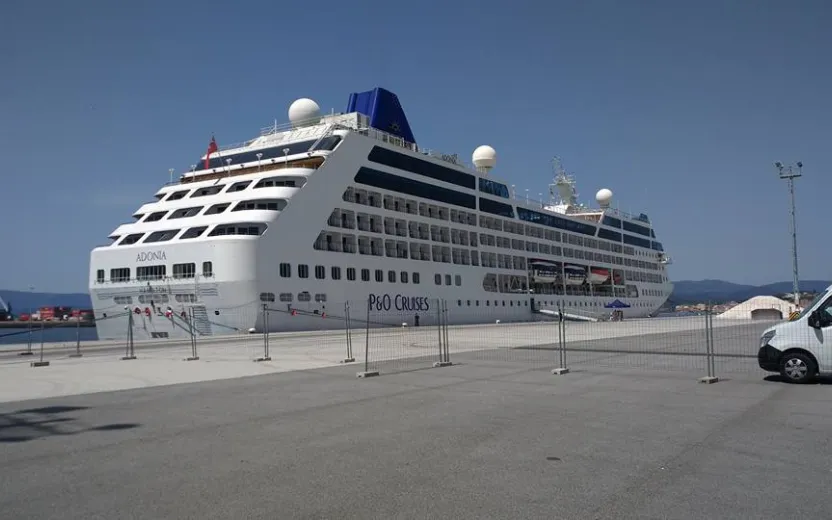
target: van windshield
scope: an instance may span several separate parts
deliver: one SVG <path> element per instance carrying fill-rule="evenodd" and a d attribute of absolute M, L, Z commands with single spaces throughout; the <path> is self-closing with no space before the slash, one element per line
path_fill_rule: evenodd
<path fill-rule="evenodd" d="M 826 295 L 827 291 L 825 291 L 820 293 L 808 304 L 804 307 L 797 319 L 803 318 L 809 311 L 815 307 L 822 298 Z"/>

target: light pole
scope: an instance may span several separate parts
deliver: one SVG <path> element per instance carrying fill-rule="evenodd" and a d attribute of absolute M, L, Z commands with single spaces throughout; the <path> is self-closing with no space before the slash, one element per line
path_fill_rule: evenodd
<path fill-rule="evenodd" d="M 785 167 L 779 160 L 775 165 L 778 170 L 780 179 L 786 179 L 789 188 L 790 198 L 791 231 L 792 237 L 793 281 L 794 303 L 796 307 L 799 307 L 800 298 L 797 244 L 796 217 L 794 187 L 794 179 L 801 177 L 803 164 L 799 161 L 796 163 L 797 169 L 796 173 L 791 166 Z"/>

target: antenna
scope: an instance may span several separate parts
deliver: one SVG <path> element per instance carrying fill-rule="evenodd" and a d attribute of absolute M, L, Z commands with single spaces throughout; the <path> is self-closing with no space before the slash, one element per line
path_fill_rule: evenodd
<path fill-rule="evenodd" d="M 799 307 L 800 294 L 799 287 L 798 257 L 797 248 L 796 213 L 796 209 L 794 189 L 794 179 L 801 177 L 803 164 L 800 160 L 796 164 L 798 172 L 794 172 L 792 166 L 786 167 L 779 161 L 774 164 L 779 173 L 779 178 L 787 181 L 790 194 L 790 212 L 791 220 L 790 224 L 792 239 L 793 281 L 794 303 L 796 307 Z"/>

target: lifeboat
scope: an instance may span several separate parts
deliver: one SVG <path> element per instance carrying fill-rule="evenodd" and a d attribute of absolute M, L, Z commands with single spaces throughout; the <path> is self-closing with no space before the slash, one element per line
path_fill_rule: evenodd
<path fill-rule="evenodd" d="M 588 280 L 590 284 L 598 285 L 603 284 L 609 282 L 610 276 L 610 269 L 598 268 L 594 267 L 590 269 L 590 274 Z"/>
<path fill-rule="evenodd" d="M 564 266 L 564 276 L 566 285 L 581 285 L 586 281 L 587 275 L 586 267 L 568 264 Z"/>

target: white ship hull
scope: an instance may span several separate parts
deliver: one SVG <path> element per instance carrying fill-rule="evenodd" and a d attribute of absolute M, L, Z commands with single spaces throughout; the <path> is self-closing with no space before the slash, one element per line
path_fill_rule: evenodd
<path fill-rule="evenodd" d="M 340 143 L 319 167 L 293 167 L 238 175 L 231 171 L 229 177 L 163 187 L 164 195 L 184 188 L 197 189 L 278 175 L 305 180 L 303 188 L 277 186 L 180 200 L 152 202 L 138 210 L 143 214 L 198 205 L 207 206 L 269 197 L 289 202 L 278 211 L 254 210 L 123 225 L 113 235 L 150 232 L 175 226 L 182 230 L 201 225 L 210 228 L 204 237 L 161 242 L 103 246 L 91 251 L 90 290 L 100 339 L 126 339 L 130 322 L 134 339 L 189 337 L 191 322 L 199 335 L 245 334 L 251 330 L 292 331 L 344 328 L 345 305 L 349 302 L 352 327 L 365 327 L 369 301 L 371 326 L 414 324 L 418 313 L 421 325 L 436 323 L 437 299 L 447 301 L 449 325 L 531 320 L 534 306 L 540 309 L 555 309 L 557 305 L 585 314 L 603 316 L 611 311 L 604 306 L 617 299 L 631 307 L 622 309 L 625 318 L 643 317 L 656 313 L 672 289 L 661 266 L 662 283 L 628 282 L 630 295 L 622 288 L 605 293 L 587 283 L 582 294 L 570 294 L 582 290 L 566 277 L 562 288 L 550 282 L 545 290 L 563 294 L 541 294 L 528 270 L 458 263 L 455 257 L 442 260 L 414 260 L 419 246 L 467 249 L 472 256 L 507 253 L 527 258 L 525 251 L 507 250 L 482 243 L 471 246 L 376 230 L 344 229 L 327 222 L 333 209 L 404 221 L 409 225 L 444 226 L 480 235 L 485 234 L 517 239 L 517 234 L 410 213 L 345 200 L 345 189 L 352 187 L 438 206 L 437 202 L 356 184 L 355 173 L 364 167 L 425 183 L 425 177 L 368 161 L 368 153 L 376 146 L 448 166 L 447 162 L 422 156 L 360 133 L 344 132 Z M 355 236 L 381 240 L 382 248 L 405 242 L 405 257 L 322 250 L 313 246 L 323 231 Z M 207 236 L 212 226 L 236 221 L 268 226 L 261 235 Z M 526 289 L 513 287 L 500 292 L 485 291 L 485 274 L 520 276 Z M 149 265 L 167 265 L 166 275 L 160 279 L 135 278 L 139 268 Z M 195 263 L 197 275 L 184 279 L 173 276 L 173 265 Z M 368 269 L 374 277 L 369 281 L 346 279 L 347 268 Z M 535 257 L 559 263 L 582 263 L 562 256 L 534 253 Z M 115 268 L 130 269 L 130 279 L 124 282 L 107 275 Z M 518 208 L 541 209 L 518 200 L 505 200 Z M 263 320 L 263 303 L 271 297 L 267 325 Z M 291 265 L 291 276 L 281 276 L 281 264 Z M 308 266 L 308 277 L 298 277 L 299 265 Z M 323 279 L 317 278 L 316 266 L 323 266 Z M 210 261 L 210 274 L 199 268 Z M 383 272 L 382 281 L 375 281 L 376 270 Z M 339 278 L 333 279 L 333 268 L 341 269 Z M 308 294 L 311 301 L 299 301 L 300 294 Z M 419 273 L 420 284 L 413 284 L 413 274 Z M 281 301 L 281 295 L 291 295 L 292 302 Z M 401 272 L 408 275 L 407 283 L 402 283 Z M 656 252 L 645 250 L 641 259 Z M 395 282 L 390 283 L 390 272 L 395 272 Z M 543 243 L 543 238 L 525 238 Z"/>

